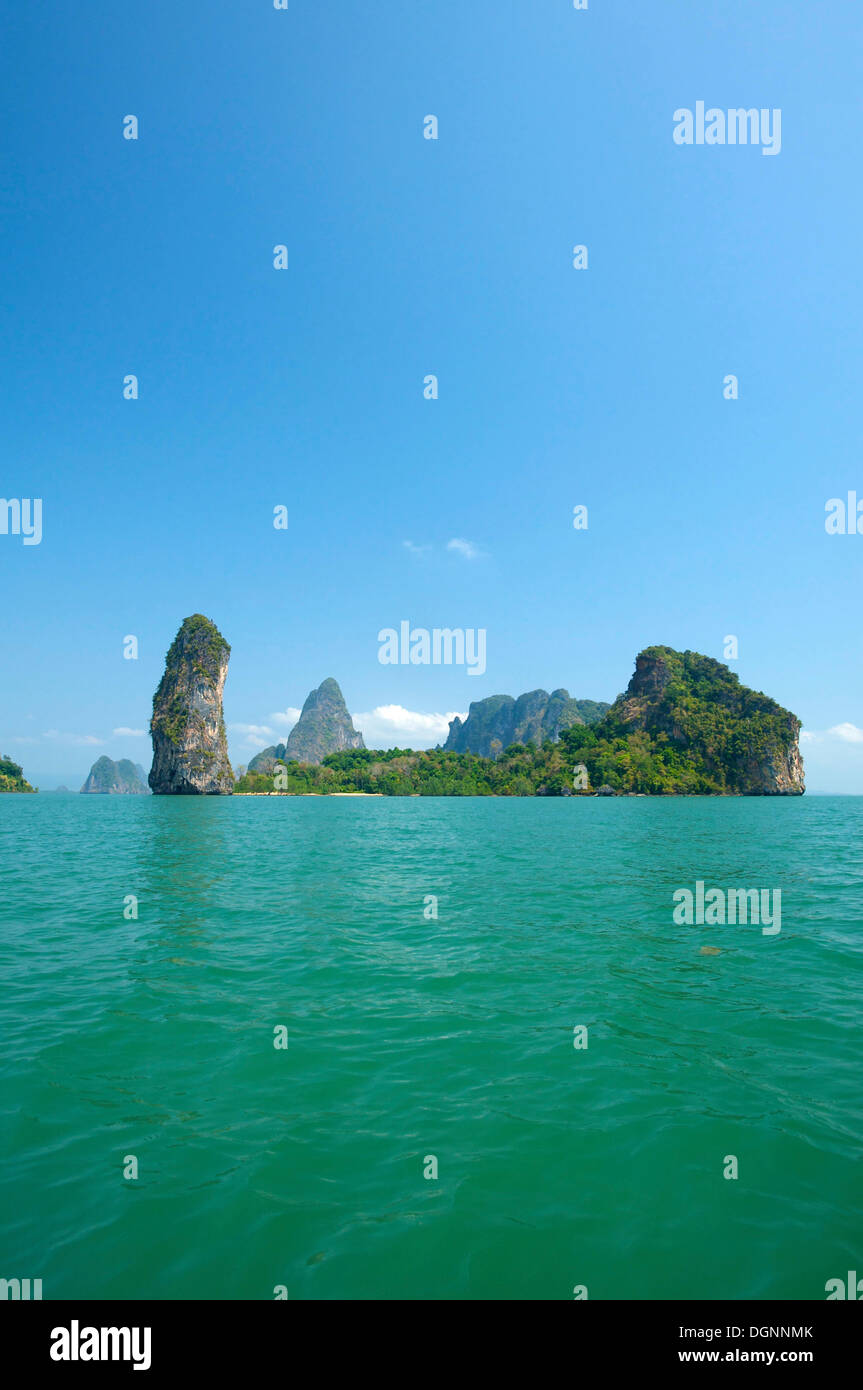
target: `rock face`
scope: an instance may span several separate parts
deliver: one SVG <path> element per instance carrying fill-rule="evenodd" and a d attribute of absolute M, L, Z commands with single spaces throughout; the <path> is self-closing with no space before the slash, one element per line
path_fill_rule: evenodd
<path fill-rule="evenodd" d="M 276 762 L 293 761 L 319 765 L 327 755 L 345 750 L 365 747 L 362 734 L 355 730 L 338 683 L 332 678 L 327 678 L 306 700 L 299 719 L 289 735 L 286 743 L 265 748 L 251 760 L 248 766 L 248 773 L 271 773 Z"/>
<path fill-rule="evenodd" d="M 6 755 L 0 754 L 0 793 L 34 793 L 35 790 L 23 776 L 23 768 Z"/>
<path fill-rule="evenodd" d="M 642 731 L 655 745 L 659 739 L 669 748 L 684 751 L 688 759 L 726 793 L 749 795 L 801 795 L 805 790 L 803 766 L 798 743 L 801 724 L 797 717 L 767 696 L 741 685 L 738 677 L 719 661 L 688 651 L 682 653 L 666 647 L 650 647 L 638 654 L 635 671 L 625 693 L 619 696 L 595 731 L 600 738 L 626 737 Z"/>
<path fill-rule="evenodd" d="M 287 738 L 285 759 L 315 764 L 320 762 L 329 754 L 365 746 L 361 733 L 355 730 L 338 683 L 332 678 L 328 678 L 307 697 L 299 720 Z"/>
<path fill-rule="evenodd" d="M 222 698 L 231 648 L 213 623 L 203 615 L 197 614 L 185 619 L 167 655 L 165 672 L 154 697 L 150 730 L 153 742 L 153 762 L 148 781 L 154 794 L 230 794 L 233 789 L 233 776 L 228 756 L 222 705 Z"/>
<path fill-rule="evenodd" d="M 246 770 L 248 774 L 259 773 L 268 775 L 272 773 L 276 762 L 285 762 L 285 744 L 281 744 L 269 746 L 263 749 L 250 760 Z"/>
<path fill-rule="evenodd" d="M 101 756 L 93 765 L 87 778 L 81 789 L 81 794 L 118 794 L 149 795 L 149 790 L 144 779 L 143 769 L 126 759 L 116 762 L 105 756 Z"/>
<path fill-rule="evenodd" d="M 544 742 L 557 742 L 563 729 L 573 726 L 593 723 L 610 708 L 606 703 L 573 699 L 565 689 L 557 689 L 550 695 L 542 689 L 523 694 L 516 699 L 506 695 L 496 695 L 470 704 L 468 719 L 463 722 L 458 716 L 450 723 L 448 737 L 444 746 L 445 751 L 469 752 L 493 758 L 511 744 L 524 744 L 531 740 L 539 747 Z"/>

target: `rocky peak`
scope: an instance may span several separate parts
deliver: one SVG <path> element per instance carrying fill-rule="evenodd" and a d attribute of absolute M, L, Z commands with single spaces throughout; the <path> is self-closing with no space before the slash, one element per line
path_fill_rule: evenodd
<path fill-rule="evenodd" d="M 148 783 L 155 794 L 229 794 L 233 788 L 233 777 L 228 756 L 222 704 L 222 698 L 231 648 L 214 624 L 200 613 L 184 620 L 167 654 L 165 672 L 154 697 L 151 727 L 154 755 Z"/>
<path fill-rule="evenodd" d="M 658 647 L 644 649 L 636 658 L 635 670 L 626 691 L 627 696 L 651 699 L 658 698 L 674 676 L 669 660 L 674 654 L 670 649 Z"/>
<path fill-rule="evenodd" d="M 365 746 L 361 733 L 355 730 L 338 683 L 332 678 L 328 678 L 306 698 L 299 720 L 287 739 L 284 755 L 287 760 L 316 764 L 332 753 Z"/>
<path fill-rule="evenodd" d="M 557 742 L 563 729 L 576 725 L 592 722 L 608 709 L 608 705 L 589 701 L 583 702 L 571 698 L 567 690 L 559 688 L 550 695 L 543 689 L 526 692 L 515 699 L 508 695 L 496 695 L 471 703 L 467 719 L 463 721 L 457 716 L 450 723 L 448 736 L 444 746 L 446 750 L 496 757 L 502 750 L 513 744 Z M 589 711 L 581 709 L 583 705 L 590 707 Z"/>

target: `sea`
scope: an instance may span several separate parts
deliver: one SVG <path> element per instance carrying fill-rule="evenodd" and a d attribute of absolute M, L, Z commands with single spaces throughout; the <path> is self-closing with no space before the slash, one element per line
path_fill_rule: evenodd
<path fill-rule="evenodd" d="M 174 798 L 45 794 L 0 796 L 0 1259 L 0 1277 L 42 1279 L 43 1299 L 425 1300 L 824 1299 L 826 1282 L 863 1268 L 861 949 L 863 798 Z M 676 892 L 758 888 L 781 896 L 781 927 L 675 921 Z"/>

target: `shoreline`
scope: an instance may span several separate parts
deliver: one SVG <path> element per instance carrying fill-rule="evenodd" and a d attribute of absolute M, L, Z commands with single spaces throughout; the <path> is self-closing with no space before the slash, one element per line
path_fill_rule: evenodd
<path fill-rule="evenodd" d="M 232 796 L 261 797 L 312 797 L 316 798 L 337 797 L 364 797 L 381 798 L 385 797 L 386 793 L 369 793 L 361 791 L 345 792 L 302 792 L 269 791 L 267 792 L 232 792 Z"/>

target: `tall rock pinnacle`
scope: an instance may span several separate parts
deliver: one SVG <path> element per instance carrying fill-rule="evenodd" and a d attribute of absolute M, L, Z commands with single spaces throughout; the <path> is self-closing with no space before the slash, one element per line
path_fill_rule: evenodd
<path fill-rule="evenodd" d="M 233 776 L 228 755 L 222 704 L 222 697 L 231 649 L 214 624 L 203 615 L 197 614 L 185 619 L 167 654 L 165 671 L 154 697 L 150 729 L 154 754 L 148 782 L 155 794 L 230 794 L 233 789 Z"/>
<path fill-rule="evenodd" d="M 362 734 L 355 730 L 338 683 L 332 678 L 328 678 L 306 698 L 300 718 L 287 739 L 285 755 L 286 759 L 316 764 L 329 754 L 364 746 Z"/>

